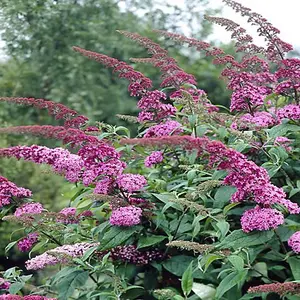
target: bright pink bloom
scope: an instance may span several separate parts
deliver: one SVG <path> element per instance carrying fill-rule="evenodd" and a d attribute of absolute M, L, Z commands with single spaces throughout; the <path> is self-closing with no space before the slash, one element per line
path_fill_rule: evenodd
<path fill-rule="evenodd" d="M 299 254 L 300 252 L 300 231 L 295 232 L 290 238 L 289 237 L 288 244 L 292 249 L 295 253 Z"/>
<path fill-rule="evenodd" d="M 133 226 L 138 224 L 142 221 L 140 219 L 142 215 L 142 209 L 138 207 L 132 206 L 127 206 L 125 207 L 121 207 L 115 210 L 113 210 L 109 221 L 111 225 L 120 226 Z"/>
<path fill-rule="evenodd" d="M 117 178 L 116 182 L 119 188 L 122 190 L 130 193 L 141 190 L 142 189 L 147 185 L 147 181 L 145 177 L 143 175 L 135 174 L 122 174 Z"/>
<path fill-rule="evenodd" d="M 23 215 L 24 214 L 38 214 L 42 213 L 44 209 L 41 203 L 35 202 L 31 202 L 33 203 L 28 203 L 24 204 L 20 207 L 17 208 L 14 214 L 14 216 L 19 217 Z"/>
<path fill-rule="evenodd" d="M 275 209 L 269 208 L 262 208 L 258 206 L 255 207 L 255 208 L 245 211 L 241 218 L 241 222 L 242 228 L 244 232 L 250 232 L 254 230 L 263 231 L 277 228 L 280 225 L 284 223 L 284 217 L 282 213 Z"/>

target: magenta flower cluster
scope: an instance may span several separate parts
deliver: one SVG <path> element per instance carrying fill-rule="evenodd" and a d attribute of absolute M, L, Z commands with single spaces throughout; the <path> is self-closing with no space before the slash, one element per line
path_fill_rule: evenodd
<path fill-rule="evenodd" d="M 27 198 L 32 196 L 32 192 L 30 190 L 20 187 L 9 181 L 5 178 L 1 176 L 0 177 L 0 208 L 5 205 L 6 205 L 10 204 L 11 200 L 12 197 L 21 198 Z"/>
<path fill-rule="evenodd" d="M 62 209 L 58 214 L 58 215 L 56 219 L 57 222 L 65 224 L 74 224 L 79 223 L 82 218 L 85 217 L 92 217 L 93 215 L 93 213 L 89 210 L 84 211 L 78 214 L 77 213 L 77 209 L 74 207 L 69 207 Z"/>
<path fill-rule="evenodd" d="M 220 170 L 226 170 L 228 173 L 224 180 L 224 184 L 236 187 L 237 191 L 231 197 L 231 202 L 240 202 L 247 201 L 258 204 L 257 208 L 249 212 L 244 212 L 245 218 L 242 217 L 242 226 L 248 232 L 254 230 L 265 230 L 277 227 L 282 223 L 282 215 L 269 207 L 276 203 L 285 206 L 291 214 L 300 214 L 300 208 L 297 204 L 286 199 L 286 195 L 282 188 L 277 187 L 271 183 L 270 178 L 267 172 L 264 168 L 258 166 L 253 162 L 248 160 L 246 156 L 236 150 L 228 148 L 222 143 L 218 141 L 212 141 L 206 137 L 200 138 L 195 138 L 188 136 L 170 136 L 168 137 L 134 139 L 123 141 L 128 144 L 136 144 L 156 146 L 168 145 L 171 146 L 182 145 L 185 149 L 190 150 L 197 149 L 199 155 L 209 154 L 209 165 Z M 270 218 L 270 223 L 260 224 L 262 214 L 266 218 L 268 214 Z M 253 219 L 250 223 L 249 219 L 250 215 Z M 278 216 L 278 221 L 273 220 Z"/>
<path fill-rule="evenodd" d="M 145 138 L 156 137 L 166 136 L 171 135 L 177 135 L 183 132 L 183 130 L 182 126 L 179 122 L 172 120 L 171 120 L 166 121 L 166 122 L 155 125 L 147 129 L 146 133 L 144 135 Z"/>
<path fill-rule="evenodd" d="M 36 202 L 32 202 L 30 203 L 26 203 L 21 206 L 17 208 L 14 214 L 15 217 L 19 217 L 25 214 L 38 214 L 42 213 L 44 209 L 41 203 Z"/>
<path fill-rule="evenodd" d="M 129 245 L 125 246 L 119 246 L 114 248 L 110 250 L 110 256 L 113 260 L 117 260 L 137 265 L 146 265 L 153 261 L 159 260 L 163 258 L 164 256 L 162 252 L 158 250 L 151 250 L 141 251 L 136 249 L 138 248 L 134 245 Z"/>
<path fill-rule="evenodd" d="M 0 290 L 8 290 L 11 284 L 9 284 L 11 283 L 2 278 L 0 278 Z"/>
<path fill-rule="evenodd" d="M 38 233 L 34 232 L 36 233 L 31 233 L 26 236 L 26 237 L 22 239 L 17 243 L 18 249 L 22 252 L 28 252 L 32 247 L 38 240 Z"/>
<path fill-rule="evenodd" d="M 147 184 L 147 180 L 146 179 L 143 175 L 135 174 L 122 174 L 117 178 L 116 182 L 118 186 L 118 188 L 124 191 L 131 193 L 138 191 L 139 191 L 144 188 Z"/>
<path fill-rule="evenodd" d="M 299 254 L 300 252 L 300 231 L 295 232 L 290 238 L 289 237 L 288 244 L 292 249 L 295 253 Z"/>
<path fill-rule="evenodd" d="M 157 90 L 153 91 L 148 91 L 140 100 L 139 99 L 138 106 L 141 110 L 141 111 L 138 116 L 138 121 L 142 123 L 148 121 L 159 121 L 170 116 L 175 115 L 176 111 L 176 108 L 170 104 L 164 104 L 163 101 L 165 101 L 167 97 L 165 93 L 164 93 L 160 91 Z"/>
<path fill-rule="evenodd" d="M 67 180 L 71 182 L 75 182 L 79 181 L 80 176 L 80 172 L 83 167 L 83 162 L 80 156 L 70 153 L 67 149 L 58 148 L 52 149 L 42 146 L 32 145 L 34 146 L 20 146 L 12 147 L 4 149 L 0 149 L 0 157 L 14 157 L 18 159 L 22 159 L 33 162 L 39 164 L 47 164 L 51 166 L 55 172 L 60 174 L 64 174 Z"/>
<path fill-rule="evenodd" d="M 99 244 L 95 243 L 88 243 L 82 242 L 84 243 L 79 243 L 72 245 L 65 245 L 49 250 L 44 253 L 33 258 L 25 262 L 27 270 L 37 270 L 45 268 L 46 266 L 50 266 L 58 264 L 64 264 L 68 263 L 71 259 L 77 257 L 81 257 L 89 249 Z"/>
<path fill-rule="evenodd" d="M 249 232 L 255 230 L 261 231 L 273 229 L 277 228 L 280 225 L 284 223 L 284 217 L 282 213 L 275 209 L 269 208 L 261 208 L 259 205 L 254 208 L 246 211 L 243 215 L 241 219 L 241 223 L 243 231 L 245 232 Z"/>
<path fill-rule="evenodd" d="M 162 162 L 164 157 L 163 156 L 163 152 L 161 151 L 155 151 L 150 154 L 150 155 L 146 157 L 144 162 L 145 166 L 149 168 L 153 166 Z"/>
<path fill-rule="evenodd" d="M 49 298 L 44 296 L 34 295 L 28 295 L 23 297 L 23 296 L 7 294 L 8 295 L 0 295 L 0 300 L 58 300 L 55 298 Z"/>
<path fill-rule="evenodd" d="M 117 226 L 125 226 L 123 227 L 129 226 L 133 226 L 138 224 L 141 222 L 142 210 L 141 208 L 131 205 L 123 207 L 121 207 L 114 210 L 113 210 L 109 220 L 110 224 Z"/>

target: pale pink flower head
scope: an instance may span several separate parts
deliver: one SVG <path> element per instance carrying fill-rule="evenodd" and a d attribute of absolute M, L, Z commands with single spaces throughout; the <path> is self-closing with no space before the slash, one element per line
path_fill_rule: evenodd
<path fill-rule="evenodd" d="M 292 249 L 295 253 L 299 254 L 300 252 L 300 231 L 295 232 L 290 238 L 289 237 L 288 244 Z"/>
<path fill-rule="evenodd" d="M 44 209 L 41 203 L 35 202 L 31 202 L 33 203 L 27 203 L 23 205 L 22 206 L 17 208 L 14 214 L 14 216 L 19 217 L 23 215 L 24 214 L 38 214 L 42 213 Z"/>
<path fill-rule="evenodd" d="M 47 266 L 59 264 L 65 264 L 69 262 L 71 258 L 79 257 L 83 256 L 86 251 L 91 248 L 98 245 L 100 243 L 89 243 L 84 242 L 71 245 L 65 245 L 49 250 L 44 253 L 33 258 L 27 261 L 26 261 L 25 265 L 27 270 L 37 270 L 45 268 Z"/>
<path fill-rule="evenodd" d="M 6 295 L 0 295 L 0 300 L 22 300 L 22 297 L 17 295 L 14 295 L 8 294 Z"/>
<path fill-rule="evenodd" d="M 277 136 L 274 142 L 274 145 L 278 145 L 283 147 L 286 151 L 290 151 L 292 150 L 292 146 L 291 148 L 290 145 L 292 142 L 291 140 L 285 137 L 281 136 L 278 137 Z"/>
<path fill-rule="evenodd" d="M 141 175 L 137 174 L 122 174 L 117 178 L 116 182 L 119 188 L 122 190 L 130 193 L 141 190 L 142 189 L 147 185 L 147 181 L 145 177 Z"/>
<path fill-rule="evenodd" d="M 273 229 L 277 228 L 280 225 L 284 223 L 284 217 L 282 213 L 275 209 L 269 208 L 262 208 L 258 206 L 255 207 L 255 208 L 245 211 L 241 218 L 242 231 L 246 232 L 250 232 L 255 230 L 262 231 Z"/>
<path fill-rule="evenodd" d="M 138 224 L 142 221 L 140 219 L 142 215 L 142 209 L 131 205 L 132 206 L 121 207 L 115 210 L 113 210 L 109 221 L 111 225 L 120 226 L 133 226 Z"/>

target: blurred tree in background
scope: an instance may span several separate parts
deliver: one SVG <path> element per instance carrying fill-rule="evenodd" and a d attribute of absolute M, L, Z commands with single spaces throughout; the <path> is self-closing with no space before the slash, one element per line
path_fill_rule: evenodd
<path fill-rule="evenodd" d="M 0 96 L 32 97 L 49 99 L 65 104 L 94 120 L 115 124 L 121 121 L 115 118 L 115 114 L 137 114 L 135 99 L 129 97 L 127 90 L 127 83 L 117 80 L 117 76 L 93 61 L 89 61 L 71 50 L 74 45 L 102 53 L 128 62 L 130 57 L 147 57 L 146 51 L 138 46 L 133 52 L 132 42 L 114 32 L 118 29 L 136 32 L 158 41 L 158 37 L 150 30 L 161 29 L 176 32 L 187 32 L 197 38 L 204 39 L 211 33 L 211 26 L 203 20 L 203 13 L 214 14 L 207 8 L 208 0 L 189 0 L 181 7 L 169 4 L 161 5 L 152 0 L 45 0 L 0 0 L 1 39 L 5 41 L 6 60 L 0 63 Z M 0 174 L 19 184 L 32 190 L 35 199 L 43 203 L 49 209 L 56 210 L 67 201 L 70 192 L 70 186 L 55 175 L 49 173 L 47 169 L 41 174 L 37 167 L 28 163 L 1 159 Z M 206 90 L 212 102 L 226 105 L 228 98 L 223 84 L 218 79 L 220 73 L 219 68 L 209 63 L 209 59 L 197 53 L 191 54 L 190 50 L 179 51 L 172 43 L 163 41 L 162 45 L 170 49 L 171 55 L 186 67 L 188 71 L 196 76 L 202 89 Z M 54 121 L 45 113 L 26 107 L 21 107 L 0 103 L 0 120 L 3 127 L 17 125 L 42 124 L 50 124 Z M 1 147 L 17 145 L 19 139 L 28 144 L 38 143 L 45 144 L 42 140 L 24 137 L 7 136 L 1 139 Z M 147 65 L 135 66 L 149 77 L 157 78 L 157 70 Z M 9 238 L 9 231 L 1 225 L 0 230 Z M 0 246 L 8 243 L 2 234 L 3 239 Z M 59 146 L 53 143 L 49 146 Z M 0 255 L 5 253 L 1 250 Z"/>

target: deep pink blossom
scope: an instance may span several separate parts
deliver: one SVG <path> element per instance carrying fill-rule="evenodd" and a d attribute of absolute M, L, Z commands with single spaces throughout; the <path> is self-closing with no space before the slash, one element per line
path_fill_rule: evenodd
<path fill-rule="evenodd" d="M 126 246 L 119 246 L 114 248 L 110 250 L 110 257 L 114 260 L 120 261 L 137 265 L 145 265 L 155 260 L 159 260 L 163 258 L 163 254 L 161 251 L 157 250 L 153 250 L 141 251 L 136 249 L 138 248 L 134 245 L 130 245 Z"/>
<path fill-rule="evenodd" d="M 78 128 L 86 124 L 88 118 L 84 116 L 80 115 L 76 111 L 71 109 L 60 103 L 57 103 L 49 100 L 32 98 L 5 97 L 0 97 L 0 102 L 10 102 L 23 105 L 31 106 L 35 107 L 39 109 L 44 109 L 48 110 L 49 115 L 54 115 L 56 119 L 61 119 L 65 120 L 65 127 L 69 127 Z"/>
<path fill-rule="evenodd" d="M 254 230 L 263 231 L 277 228 L 280 225 L 284 223 L 284 217 L 282 213 L 275 209 L 269 208 L 262 208 L 258 206 L 255 207 L 255 208 L 245 211 L 241 218 L 241 222 L 242 228 L 244 232 L 250 232 Z"/>
<path fill-rule="evenodd" d="M 109 221 L 111 225 L 120 226 L 133 226 L 138 224 L 142 221 L 140 219 L 142 215 L 142 209 L 131 205 L 132 206 L 121 207 L 117 209 L 113 210 Z"/>
<path fill-rule="evenodd" d="M 233 111 L 248 111 L 250 106 L 251 107 L 259 107 L 263 105 L 265 96 L 269 93 L 267 89 L 263 87 L 259 87 L 249 83 L 238 89 L 232 94 L 231 101 L 230 110 Z"/>
<path fill-rule="evenodd" d="M 2 278 L 0 278 L 0 290 L 8 290 L 11 284 L 9 284 L 11 283 Z"/>
<path fill-rule="evenodd" d="M 279 296 L 283 296 L 286 294 L 299 295 L 300 293 L 300 283 L 292 282 L 286 282 L 282 283 L 276 282 L 277 283 L 265 284 L 251 287 L 248 289 L 248 293 L 275 293 L 281 295 Z"/>
<path fill-rule="evenodd" d="M 17 245 L 18 245 L 18 249 L 22 252 L 28 252 L 32 247 L 38 240 L 38 233 L 31 233 L 27 235 L 28 236 L 24 238 L 19 241 Z"/>

